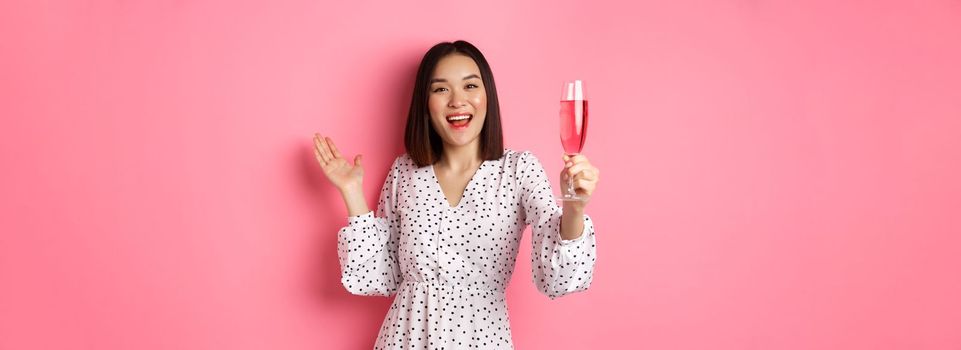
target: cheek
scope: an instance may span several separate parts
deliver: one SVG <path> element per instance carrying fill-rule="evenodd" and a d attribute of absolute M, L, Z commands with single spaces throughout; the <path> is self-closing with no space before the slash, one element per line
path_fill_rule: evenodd
<path fill-rule="evenodd" d="M 436 98 L 432 96 L 428 101 L 428 108 L 431 115 L 432 119 L 437 117 L 443 115 L 445 107 L 445 102 L 440 99 L 441 98 Z"/>
<path fill-rule="evenodd" d="M 470 99 L 471 103 L 474 107 L 476 112 L 475 119 L 478 123 L 475 123 L 481 127 L 482 127 L 486 118 L 487 111 L 486 110 L 487 106 L 486 95 L 482 90 L 480 93 L 473 95 Z M 478 115 L 480 116 L 478 119 Z"/>
<path fill-rule="evenodd" d="M 441 102 L 439 98 L 435 97 L 435 95 L 431 95 L 428 99 L 428 107 L 431 112 L 433 112 L 437 111 L 437 106 L 441 105 Z"/>
<path fill-rule="evenodd" d="M 475 107 L 475 109 L 480 110 L 486 110 L 487 104 L 486 94 L 482 90 L 481 92 L 473 95 L 470 99 L 472 103 Z"/>

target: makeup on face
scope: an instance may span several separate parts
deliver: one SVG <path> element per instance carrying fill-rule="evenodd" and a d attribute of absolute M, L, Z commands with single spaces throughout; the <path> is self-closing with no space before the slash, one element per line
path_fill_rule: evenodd
<path fill-rule="evenodd" d="M 473 122 L 478 121 L 482 122 L 486 113 L 486 93 L 475 62 L 470 57 L 459 55 L 453 55 L 444 58 L 438 65 L 431 80 L 429 89 L 430 97 L 430 108 L 435 121 L 435 126 L 440 127 L 441 125 L 453 135 L 461 134 L 469 131 Z"/>

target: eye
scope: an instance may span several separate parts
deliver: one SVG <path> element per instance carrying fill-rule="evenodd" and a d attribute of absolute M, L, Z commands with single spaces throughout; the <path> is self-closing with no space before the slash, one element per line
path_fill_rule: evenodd
<path fill-rule="evenodd" d="M 467 88 L 477 88 L 478 86 L 472 83 L 470 84 L 469 85 L 468 83 Z"/>
<path fill-rule="evenodd" d="M 442 90 L 446 90 L 446 88 L 442 87 L 440 87 L 435 89 L 431 92 L 438 93 L 436 92 L 441 92 Z"/>

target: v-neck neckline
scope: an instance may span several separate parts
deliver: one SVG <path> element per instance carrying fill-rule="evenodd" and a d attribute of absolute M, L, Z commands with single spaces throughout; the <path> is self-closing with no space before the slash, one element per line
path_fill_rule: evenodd
<path fill-rule="evenodd" d="M 442 187 L 440 184 L 433 164 L 428 165 L 429 169 L 434 180 L 435 187 L 439 192 L 444 203 L 448 209 L 459 209 L 463 204 L 465 200 L 465 196 L 471 188 L 476 178 L 488 161 L 484 159 L 472 175 L 460 197 L 460 199 L 457 205 L 451 205 L 449 200 L 444 192 Z"/>

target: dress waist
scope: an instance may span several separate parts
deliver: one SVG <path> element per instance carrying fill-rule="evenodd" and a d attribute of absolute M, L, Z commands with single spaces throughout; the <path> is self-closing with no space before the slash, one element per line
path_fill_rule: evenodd
<path fill-rule="evenodd" d="M 401 282 L 401 288 L 427 287 L 432 289 L 455 290 L 461 290 L 474 291 L 503 293 L 505 292 L 504 288 L 487 286 L 478 284 L 462 283 L 455 283 L 435 280 L 429 281 L 405 280 Z"/>

